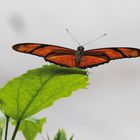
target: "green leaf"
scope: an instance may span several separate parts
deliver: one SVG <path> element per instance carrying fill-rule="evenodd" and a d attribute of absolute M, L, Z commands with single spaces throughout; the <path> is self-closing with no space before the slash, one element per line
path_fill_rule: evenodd
<path fill-rule="evenodd" d="M 59 129 L 53 140 L 67 140 L 67 137 L 64 129 Z M 69 140 L 73 140 L 73 135 L 72 135 Z M 48 138 L 48 140 L 49 140 L 49 139 Z"/>
<path fill-rule="evenodd" d="M 45 122 L 46 124 L 46 118 L 39 119 L 35 119 L 31 118 L 30 119 L 21 121 L 21 123 L 19 129 L 23 134 L 26 140 L 34 140 L 37 134 L 42 132 L 42 128 L 44 124 Z M 15 120 L 12 124 L 16 125 L 14 124 L 16 124 Z"/>
<path fill-rule="evenodd" d="M 50 106 L 58 99 L 64 97 L 70 96 L 72 92 L 81 88 L 85 88 L 88 85 L 87 80 L 88 82 L 88 77 L 86 71 L 76 68 L 66 68 L 55 65 L 45 65 L 43 67 L 31 70 L 24 74 L 10 81 L 1 89 L 0 90 L 0 98 L 1 108 L 3 112 L 12 118 L 16 120 L 20 121 L 32 115 L 33 115 L 43 109 Z"/>
<path fill-rule="evenodd" d="M 59 129 L 57 133 L 54 138 L 54 140 L 66 140 L 67 138 L 66 139 L 66 134 L 64 130 L 65 129 Z"/>

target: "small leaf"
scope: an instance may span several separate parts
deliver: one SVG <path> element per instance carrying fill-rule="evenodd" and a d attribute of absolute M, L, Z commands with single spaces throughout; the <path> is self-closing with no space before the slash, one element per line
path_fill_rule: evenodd
<path fill-rule="evenodd" d="M 66 140 L 67 138 L 66 139 L 66 134 L 64 130 L 65 129 L 59 129 L 57 133 L 54 138 L 54 140 Z"/>
<path fill-rule="evenodd" d="M 0 90 L 0 98 L 1 108 L 3 112 L 12 118 L 16 120 L 20 121 L 32 115 L 33 115 L 43 109 L 50 106 L 58 99 L 64 97 L 70 96 L 72 92 L 81 88 L 85 88 L 88 85 L 87 82 L 88 79 L 86 71 L 76 68 L 68 68 L 60 67 L 56 65 L 46 65 L 41 68 L 39 68 L 31 70 L 24 74 L 10 81 L 1 89 Z"/>
<path fill-rule="evenodd" d="M 19 129 L 23 134 L 26 140 L 34 140 L 37 134 L 42 132 L 42 128 L 44 124 L 45 122 L 46 124 L 46 118 L 38 119 L 33 119 L 29 118 L 31 119 L 21 121 L 21 123 Z M 15 120 L 12 124 L 16 125 L 14 124 L 16 124 Z"/>

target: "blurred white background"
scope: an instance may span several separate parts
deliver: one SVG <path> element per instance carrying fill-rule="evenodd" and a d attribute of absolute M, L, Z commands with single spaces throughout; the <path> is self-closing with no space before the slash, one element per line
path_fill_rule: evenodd
<path fill-rule="evenodd" d="M 40 67 L 46 63 L 43 59 L 36 56 L 22 54 L 14 51 L 11 47 L 14 44 L 24 42 L 34 42 L 59 45 L 65 47 L 76 49 L 77 45 L 70 37 L 65 30 L 65 27 L 69 29 L 81 44 L 99 36 L 104 33 L 108 33 L 109 35 L 85 47 L 88 49 L 103 47 L 135 47 L 140 48 L 140 0 L 68 0 L 7 0 L 0 0 L 0 49 L 1 47 L 0 56 L 1 56 L 0 63 L 0 86 L 2 87 L 8 80 L 25 72 L 30 69 Z M 116 60 L 101 66 L 88 69 L 89 72 L 90 84 L 87 89 L 83 89 L 76 92 L 70 97 L 59 100 L 51 107 L 43 111 L 36 116 L 47 116 L 47 121 L 43 135 L 46 136 L 47 132 L 52 137 L 58 128 L 65 128 L 68 135 L 74 134 L 74 140 L 140 140 L 140 62 L 140 58 L 133 58 L 131 59 Z M 16 138 L 18 140 L 24 140 L 23 136 L 19 133 Z M 39 135 L 36 140 L 42 140 Z M 12 133 L 12 128 L 10 128 L 10 133 Z"/>

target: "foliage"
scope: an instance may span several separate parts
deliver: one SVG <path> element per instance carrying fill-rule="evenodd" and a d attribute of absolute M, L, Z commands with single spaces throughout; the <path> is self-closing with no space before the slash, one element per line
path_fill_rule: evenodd
<path fill-rule="evenodd" d="M 59 129 L 55 136 L 54 135 L 54 139 L 52 140 L 67 140 L 67 137 L 64 129 Z M 69 140 L 73 140 L 73 134 L 69 139 Z M 48 140 L 50 140 L 49 136 L 48 135 Z"/>
<path fill-rule="evenodd" d="M 20 125 L 19 129 L 23 134 L 26 139 L 27 140 L 34 140 L 35 138 L 38 133 L 41 133 L 44 123 L 46 123 L 46 118 L 38 119 L 31 118 L 29 119 L 23 120 Z M 17 123 L 13 122 L 14 125 Z"/>
<path fill-rule="evenodd" d="M 0 99 L 1 111 L 9 118 L 9 117 L 15 120 L 16 125 L 11 140 L 14 140 L 18 129 L 22 131 L 26 139 L 27 140 L 33 140 L 35 137 L 37 133 L 41 132 L 43 124 L 46 123 L 44 119 L 34 121 L 32 120 L 28 120 L 26 119 L 42 110 L 50 106 L 57 100 L 63 97 L 67 97 L 71 95 L 73 91 L 75 91 L 81 88 L 84 88 L 89 84 L 87 83 L 88 79 L 87 72 L 83 70 L 76 68 L 66 68 L 55 65 L 44 65 L 43 67 L 27 71 L 26 73 L 14 79 L 9 81 L 4 87 L 0 89 Z M 64 130 L 59 130 L 54 139 L 55 140 L 65 140 L 66 138 L 66 134 L 65 134 Z M 6 131 L 8 128 L 8 124 L 9 120 L 8 118 L 7 120 Z M 0 135 L 2 135 L 3 128 L 2 126 L 2 130 L 0 127 Z M 5 130 L 5 140 L 7 139 L 7 133 Z M 74 138 L 72 137 L 69 139 L 71 140 Z"/>
<path fill-rule="evenodd" d="M 46 65 L 41 68 L 39 68 L 31 70 L 24 74 L 10 81 L 1 89 L 0 90 L 0 96 L 1 108 L 4 113 L 16 120 L 19 121 L 31 116 L 43 109 L 50 106 L 58 99 L 64 97 L 70 96 L 72 92 L 79 89 L 80 88 L 85 88 L 87 85 L 87 79 L 88 79 L 85 71 L 76 68 L 72 69 L 68 68 L 64 68 L 54 65 Z"/>

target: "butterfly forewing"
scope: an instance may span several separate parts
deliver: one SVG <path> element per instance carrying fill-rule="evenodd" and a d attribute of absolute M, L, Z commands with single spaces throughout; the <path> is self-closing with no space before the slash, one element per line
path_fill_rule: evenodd
<path fill-rule="evenodd" d="M 100 56 L 105 56 L 109 58 L 110 60 L 123 58 L 136 57 L 140 56 L 140 50 L 135 48 L 103 48 L 99 49 L 94 49 L 85 51 L 85 53 L 83 54 L 88 55 L 94 56 L 98 56 L 102 55 Z"/>
<path fill-rule="evenodd" d="M 33 54 L 34 55 L 38 55 L 42 56 L 43 53 L 43 55 L 47 54 L 46 55 L 50 53 L 57 52 L 55 51 L 60 51 L 64 50 L 70 52 L 74 52 L 74 50 L 72 49 L 70 49 L 63 47 L 52 45 L 46 44 L 32 43 L 24 43 L 22 44 L 17 44 L 13 46 L 13 49 L 20 52 Z"/>
<path fill-rule="evenodd" d="M 75 51 L 75 50 L 62 47 L 58 46 L 45 44 L 33 43 L 24 43 L 22 44 L 17 44 L 13 46 L 13 49 L 20 52 L 25 53 L 27 53 L 35 55 L 44 57 L 45 56 L 52 53 L 60 53 L 58 52 L 62 53 L 63 51 L 67 52 L 66 51 L 69 53 L 74 53 Z"/>

